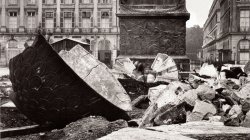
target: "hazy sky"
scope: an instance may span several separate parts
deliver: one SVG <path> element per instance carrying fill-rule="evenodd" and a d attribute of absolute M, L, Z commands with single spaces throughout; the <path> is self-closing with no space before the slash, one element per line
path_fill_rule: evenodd
<path fill-rule="evenodd" d="M 186 0 L 187 8 L 188 12 L 190 12 L 191 16 L 190 15 L 190 19 L 187 23 L 187 27 L 192 27 L 194 25 L 198 25 L 202 27 L 206 20 L 208 16 L 209 10 L 212 4 L 213 0 Z"/>

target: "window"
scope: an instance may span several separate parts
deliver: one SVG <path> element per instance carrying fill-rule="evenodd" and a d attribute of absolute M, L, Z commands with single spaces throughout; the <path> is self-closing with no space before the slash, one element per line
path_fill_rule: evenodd
<path fill-rule="evenodd" d="M 98 3 L 111 3 L 111 0 L 98 0 Z"/>
<path fill-rule="evenodd" d="M 240 12 L 240 30 L 243 31 L 249 31 L 250 21 L 250 10 L 243 10 L 241 11 Z"/>
<path fill-rule="evenodd" d="M 249 52 L 240 52 L 240 64 L 246 64 L 248 62 L 250 57 L 249 56 Z"/>
<path fill-rule="evenodd" d="M 42 0 L 43 4 L 56 4 L 56 0 Z"/>
<path fill-rule="evenodd" d="M 36 23 L 35 16 L 35 12 L 27 12 L 28 17 L 27 18 L 27 28 L 32 29 L 36 28 Z"/>
<path fill-rule="evenodd" d="M 8 44 L 8 48 L 17 48 L 18 46 L 18 42 L 16 40 L 12 39 L 13 40 L 9 40 Z"/>
<path fill-rule="evenodd" d="M 36 3 L 36 0 L 28 0 L 27 3 L 32 5 Z"/>
<path fill-rule="evenodd" d="M 101 28 L 110 28 L 111 27 L 112 19 L 111 13 L 112 15 L 111 11 L 101 11 L 97 14 L 100 14 L 97 16 L 101 19 L 98 19 L 98 24 L 100 25 L 97 25 Z"/>
<path fill-rule="evenodd" d="M 72 25 L 73 23 L 72 19 L 73 21 L 73 12 L 64 12 L 64 21 L 63 25 L 64 23 L 64 28 L 69 29 L 73 27 Z"/>
<path fill-rule="evenodd" d="M 46 18 L 53 18 L 53 12 L 46 12 Z"/>
<path fill-rule="evenodd" d="M 66 4 L 73 4 L 74 2 L 74 0 L 61 0 L 61 3 Z"/>
<path fill-rule="evenodd" d="M 72 18 L 72 12 L 64 12 L 64 18 Z"/>
<path fill-rule="evenodd" d="M 65 19 L 64 20 L 64 28 L 68 29 L 72 28 L 72 19 L 68 18 L 67 18 Z"/>
<path fill-rule="evenodd" d="M 250 55 L 249 51 L 250 49 L 250 41 L 248 40 L 241 40 L 239 46 L 240 44 L 239 48 L 239 52 L 240 56 L 239 55 L 240 63 L 241 64 L 245 64 L 249 61 Z"/>
<path fill-rule="evenodd" d="M 9 4 L 12 5 L 16 5 L 17 4 L 17 0 L 9 0 Z"/>
<path fill-rule="evenodd" d="M 80 0 L 80 3 L 88 4 L 89 3 L 93 3 L 93 0 Z"/>
<path fill-rule="evenodd" d="M 245 50 L 249 51 L 250 47 L 249 49 L 250 44 L 248 40 L 242 40 L 244 41 L 240 41 L 240 50 Z"/>
<path fill-rule="evenodd" d="M 90 11 L 85 11 L 83 12 L 82 13 L 82 28 L 91 28 L 92 26 L 93 21 L 92 18 L 92 12 Z"/>
<path fill-rule="evenodd" d="M 53 16 L 54 18 L 53 14 L 55 13 L 51 12 L 46 12 L 45 19 L 46 17 L 45 24 L 45 28 L 49 29 L 53 29 L 54 25 L 54 21 Z"/>
<path fill-rule="evenodd" d="M 18 23 L 17 18 L 17 12 L 10 12 L 9 15 L 9 28 L 14 29 L 18 28 L 17 21 Z"/>

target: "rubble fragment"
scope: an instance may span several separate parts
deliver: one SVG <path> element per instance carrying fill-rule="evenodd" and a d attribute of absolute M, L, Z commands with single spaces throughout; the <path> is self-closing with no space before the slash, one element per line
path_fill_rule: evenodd
<path fill-rule="evenodd" d="M 213 89 L 206 85 L 201 85 L 195 90 L 197 91 L 197 95 L 203 100 L 207 100 L 212 101 L 215 97 L 216 91 L 213 90 Z"/>
<path fill-rule="evenodd" d="M 245 85 L 244 85 L 239 92 L 235 92 L 235 94 L 239 97 L 243 99 L 250 99 L 250 91 L 249 93 L 250 89 L 250 83 L 249 83 Z"/>
<path fill-rule="evenodd" d="M 150 101 L 150 103 L 155 103 L 156 101 L 165 89 L 166 91 L 168 87 L 167 85 L 158 85 L 160 86 L 150 88 L 148 91 L 148 97 Z"/>
<path fill-rule="evenodd" d="M 250 129 L 250 111 L 246 114 L 245 119 L 242 124 L 243 127 L 249 127 Z"/>
<path fill-rule="evenodd" d="M 234 118 L 238 117 L 238 115 L 242 113 L 242 107 L 238 105 L 234 105 L 230 110 L 228 114 L 230 118 Z"/>
<path fill-rule="evenodd" d="M 188 103 L 184 102 L 180 104 L 170 108 L 171 109 L 169 109 L 158 115 L 157 116 L 154 120 L 154 124 L 157 125 L 167 125 L 176 124 L 185 123 L 186 121 L 186 112 L 185 108 L 187 104 Z"/>
<path fill-rule="evenodd" d="M 217 78 L 218 77 L 218 73 L 216 67 L 215 69 L 214 65 L 210 65 L 206 63 L 204 63 L 201 68 L 199 72 L 199 75 L 202 76 L 206 76 L 210 78 Z"/>
<path fill-rule="evenodd" d="M 213 104 L 206 102 L 198 100 L 197 99 L 194 107 L 194 108 L 192 112 L 189 116 L 187 120 L 188 122 L 191 121 L 199 121 L 203 119 L 206 115 L 210 113 L 210 114 L 215 115 L 217 112 L 217 110 Z"/>
<path fill-rule="evenodd" d="M 178 98 L 182 101 L 188 102 L 187 103 L 191 106 L 195 106 L 195 102 L 198 98 L 198 92 L 194 89 L 190 90 L 188 90 L 188 91 L 182 94 L 180 94 Z"/>
<path fill-rule="evenodd" d="M 155 82 L 160 81 L 170 82 L 171 81 L 175 81 L 179 79 L 179 75 L 177 67 L 174 61 L 171 57 L 166 54 L 158 53 L 152 65 L 151 66 L 152 70 L 156 72 L 157 73 L 156 77 Z"/>
<path fill-rule="evenodd" d="M 133 72 L 136 67 L 135 66 L 132 61 L 128 58 L 117 58 L 115 61 L 115 63 L 113 67 L 113 69 L 121 72 L 128 75 L 128 76 L 133 77 L 134 77 Z"/>

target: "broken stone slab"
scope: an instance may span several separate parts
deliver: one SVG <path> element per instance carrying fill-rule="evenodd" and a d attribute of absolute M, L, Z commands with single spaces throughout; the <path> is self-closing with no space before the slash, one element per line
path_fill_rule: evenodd
<path fill-rule="evenodd" d="M 182 135 L 178 135 L 171 133 L 166 133 L 158 131 L 154 131 L 145 129 L 133 128 L 126 128 L 119 130 L 97 140 L 194 140 L 194 139 Z"/>
<path fill-rule="evenodd" d="M 132 61 L 128 58 L 117 58 L 115 61 L 115 63 L 113 67 L 113 69 L 114 69 L 128 75 L 129 76 L 133 77 L 133 70 L 137 69 L 136 68 Z"/>
<path fill-rule="evenodd" d="M 164 106 L 165 105 L 169 104 L 173 105 L 177 105 L 179 103 L 178 96 L 176 94 L 176 89 L 172 89 L 170 86 L 169 89 L 163 90 L 164 91 L 160 94 L 155 102 L 156 102 L 158 108 L 160 108 Z"/>
<path fill-rule="evenodd" d="M 201 68 L 199 72 L 199 75 L 202 76 L 207 76 L 213 78 L 217 78 L 218 77 L 218 73 L 216 67 L 215 69 L 214 65 L 210 65 L 206 63 L 204 63 Z"/>
<path fill-rule="evenodd" d="M 155 82 L 162 81 L 168 82 L 173 81 L 177 81 L 179 78 L 179 73 L 176 64 L 172 58 L 166 54 L 158 53 L 152 65 L 151 66 L 152 70 L 156 72 L 156 77 Z"/>
<path fill-rule="evenodd" d="M 184 102 L 180 104 L 170 108 L 170 109 L 165 110 L 163 113 L 157 115 L 154 120 L 154 124 L 158 126 L 159 125 L 167 125 L 176 124 L 185 123 L 186 121 L 186 109 L 185 109 L 187 105 L 187 104 L 188 103 Z"/>
<path fill-rule="evenodd" d="M 178 81 L 179 79 L 179 72 L 177 71 L 172 72 L 164 71 L 163 72 L 157 73 L 156 78 L 154 82 L 158 82 L 162 81 L 163 82 L 167 82 Z"/>
<path fill-rule="evenodd" d="M 203 120 L 204 116 L 202 113 L 194 112 L 190 112 L 192 113 L 188 113 L 186 118 L 186 122 L 190 122 L 201 121 Z"/>
<path fill-rule="evenodd" d="M 168 134 L 175 134 L 179 135 L 179 134 L 187 136 L 194 138 L 201 139 L 209 139 L 214 140 L 218 139 L 218 138 L 227 140 L 228 139 L 236 140 L 237 139 L 243 139 L 248 140 L 250 137 L 250 128 L 240 127 L 235 127 L 223 126 L 225 125 L 221 122 L 215 122 L 201 121 L 199 122 L 190 122 L 182 124 L 166 125 L 159 126 L 155 127 L 150 127 L 149 129 L 154 131 L 167 133 Z"/>
<path fill-rule="evenodd" d="M 201 100 L 207 100 L 212 101 L 215 97 L 216 91 L 215 91 L 207 85 L 201 85 L 196 89 L 198 97 L 200 97 Z"/>
<path fill-rule="evenodd" d="M 10 101 L 6 103 L 1 105 L 0 107 L 3 108 L 16 108 L 15 104 L 11 101 Z"/>
<path fill-rule="evenodd" d="M 198 92 L 194 89 L 190 90 L 188 90 L 188 91 L 182 94 L 179 94 L 178 97 L 180 101 L 184 101 L 188 103 L 189 105 L 194 106 L 195 106 L 195 102 L 198 98 Z"/>
<path fill-rule="evenodd" d="M 151 102 L 155 102 L 157 103 L 157 107 L 160 108 L 167 104 L 170 104 L 175 105 L 179 104 L 181 100 L 180 100 L 178 96 L 182 94 L 192 88 L 188 85 L 178 81 L 174 81 L 176 82 L 171 82 L 170 84 L 166 86 L 162 85 L 157 87 L 151 88 L 151 90 L 149 90 L 149 98 Z"/>
<path fill-rule="evenodd" d="M 153 70 L 158 73 L 164 71 L 166 71 L 171 72 L 176 71 L 178 70 L 176 64 L 172 58 L 166 54 L 158 53 L 154 61 L 151 66 L 152 70 Z"/>
<path fill-rule="evenodd" d="M 92 55 L 82 47 L 79 45 L 74 46 L 70 51 L 61 51 L 59 54 L 64 61 L 69 66 L 75 71 L 77 75 L 83 79 L 89 85 L 95 90 L 103 97 L 120 108 L 126 111 L 128 111 L 132 110 L 131 103 L 131 101 L 125 90 L 119 82 L 112 74 L 109 68 L 99 61 Z"/>
<path fill-rule="evenodd" d="M 246 84 L 241 88 L 242 89 L 238 92 L 235 92 L 235 94 L 239 97 L 243 99 L 250 99 L 250 91 L 249 93 L 250 89 L 250 83 Z"/>
<path fill-rule="evenodd" d="M 162 93 L 164 90 L 168 90 L 168 86 L 166 85 L 160 85 L 156 87 L 149 88 L 148 93 L 148 97 L 150 101 L 150 103 L 155 103 L 156 101 Z"/>
<path fill-rule="evenodd" d="M 236 117 L 225 118 L 224 123 L 225 126 L 232 126 L 236 127 L 241 126 L 241 125 L 244 120 L 245 115 L 242 113 L 241 113 Z"/>
<path fill-rule="evenodd" d="M 153 119 L 155 118 L 155 114 L 154 114 L 157 110 L 158 108 L 156 103 L 154 103 L 150 105 L 144 113 L 144 114 L 140 123 L 139 124 L 139 128 L 141 128 L 149 126 L 153 126 L 153 122 L 154 124 Z"/>
<path fill-rule="evenodd" d="M 238 114 L 239 116 L 242 112 L 242 106 L 236 105 L 232 106 L 232 107 L 229 112 L 228 114 L 231 119 L 238 117 Z"/>
<path fill-rule="evenodd" d="M 245 119 L 242 124 L 243 127 L 249 127 L 250 129 L 250 111 L 246 114 Z"/>
<path fill-rule="evenodd" d="M 245 113 L 249 111 L 250 111 L 250 99 L 247 99 L 241 102 L 242 108 L 243 113 Z"/>
<path fill-rule="evenodd" d="M 201 121 L 201 119 L 202 119 L 208 114 L 210 114 L 215 115 L 217 112 L 217 110 L 213 104 L 206 102 L 198 100 L 197 99 L 193 110 L 191 114 L 188 115 L 188 117 L 187 122 L 194 121 Z"/>

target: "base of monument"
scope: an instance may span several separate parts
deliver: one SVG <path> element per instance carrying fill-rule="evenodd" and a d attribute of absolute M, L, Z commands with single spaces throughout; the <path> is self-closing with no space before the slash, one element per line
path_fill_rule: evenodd
<path fill-rule="evenodd" d="M 118 58 L 130 58 L 133 62 L 138 61 L 144 64 L 145 64 L 145 68 L 150 68 L 152 64 L 155 59 L 156 55 L 119 55 Z M 190 59 L 186 56 L 169 56 L 173 58 L 177 66 L 179 71 L 182 72 L 190 72 Z"/>

